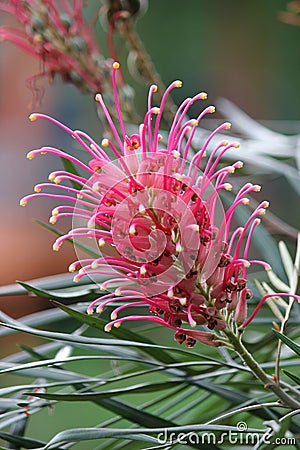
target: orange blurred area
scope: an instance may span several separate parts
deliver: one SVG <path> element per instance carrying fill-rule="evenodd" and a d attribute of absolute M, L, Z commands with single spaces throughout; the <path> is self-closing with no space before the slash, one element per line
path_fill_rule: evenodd
<path fill-rule="evenodd" d="M 69 264 L 74 260 L 74 252 L 72 246 L 67 244 L 58 253 L 52 251 L 52 246 L 55 236 L 33 221 L 33 218 L 40 219 L 47 223 L 52 206 L 50 202 L 32 202 L 25 208 L 19 207 L 19 201 L 21 197 L 32 192 L 33 185 L 40 181 L 46 180 L 49 172 L 49 159 L 37 159 L 31 162 L 26 159 L 26 153 L 31 149 L 36 148 L 49 140 L 50 127 L 40 121 L 39 126 L 33 127 L 27 117 L 32 111 L 32 93 L 26 86 L 31 76 L 40 70 L 38 61 L 26 54 L 9 43 L 1 43 L 0 50 L 1 69 L 0 74 L 0 182 L 1 186 L 0 193 L 1 216 L 0 227 L 1 256 L 0 285 L 12 284 L 17 280 L 23 281 L 49 275 L 66 272 Z M 14 317 L 18 317 L 48 306 L 47 301 L 28 296 L 0 297 L 0 307 L 6 313 Z M 51 95 L 45 94 L 42 107 L 45 112 L 49 110 L 54 99 Z M 41 80 L 40 85 L 47 84 L 46 80 Z"/>

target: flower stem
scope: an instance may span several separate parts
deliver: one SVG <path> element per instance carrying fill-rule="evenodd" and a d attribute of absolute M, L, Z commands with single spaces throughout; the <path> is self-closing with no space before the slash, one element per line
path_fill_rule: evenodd
<path fill-rule="evenodd" d="M 284 404 L 292 409 L 300 409 L 300 403 L 283 390 L 280 385 L 272 380 L 272 378 L 267 374 L 265 372 L 245 347 L 239 338 L 231 330 L 227 329 L 222 332 L 227 336 L 228 340 L 232 345 L 237 353 L 252 372 L 259 380 L 263 382 L 265 388 L 271 390 Z"/>

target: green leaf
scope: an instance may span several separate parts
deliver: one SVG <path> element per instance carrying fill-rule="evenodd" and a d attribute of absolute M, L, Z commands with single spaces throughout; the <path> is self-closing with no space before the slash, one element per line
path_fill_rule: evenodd
<path fill-rule="evenodd" d="M 290 372 L 283 369 L 282 368 L 282 372 L 286 375 L 296 383 L 299 385 L 300 385 L 300 377 L 297 376 Z"/>
<path fill-rule="evenodd" d="M 297 344 L 289 338 L 276 330 L 273 330 L 273 331 L 279 339 L 283 342 L 296 353 L 296 354 L 300 356 L 300 345 Z"/>
<path fill-rule="evenodd" d="M 154 392 L 172 388 L 177 386 L 181 384 L 184 380 L 171 380 L 164 382 L 143 383 L 133 386 L 125 387 L 121 387 L 117 389 L 109 390 L 104 391 L 106 392 L 91 392 L 85 393 L 65 394 L 31 393 L 25 393 L 25 395 L 30 395 L 51 400 L 72 401 L 93 401 L 97 399 L 109 398 L 130 393 L 134 394 L 137 393 L 143 393 Z"/>
<path fill-rule="evenodd" d="M 69 273 L 64 274 L 59 274 L 40 278 L 27 281 L 26 283 L 31 286 L 47 290 L 54 290 L 65 289 L 74 287 L 73 275 Z M 17 283 L 16 283 L 0 287 L 0 296 L 21 295 L 27 292 L 25 289 Z M 90 285 L 90 280 L 85 280 L 83 277 L 78 284 L 79 286 L 86 285 Z"/>
<path fill-rule="evenodd" d="M 153 444 L 157 444 L 158 442 L 156 438 L 140 433 L 134 433 L 129 430 L 117 430 L 106 428 L 108 429 L 84 428 L 77 429 L 72 429 L 63 431 L 59 433 L 53 438 L 50 441 L 46 446 L 45 449 L 56 449 L 57 445 L 66 443 L 71 442 L 80 442 L 88 440 L 103 439 L 113 438 L 116 439 L 127 439 L 150 443 Z"/>
<path fill-rule="evenodd" d="M 169 437 L 170 435 L 178 437 L 180 433 L 184 433 L 211 432 L 216 432 L 216 431 L 228 433 L 229 430 L 236 432 L 236 427 L 231 426 L 209 425 L 187 425 L 185 426 L 179 426 L 168 428 L 159 428 L 149 429 L 145 428 L 137 429 L 103 428 L 86 428 L 65 430 L 65 431 L 59 433 L 51 439 L 45 448 L 45 450 L 55 449 L 57 444 L 62 444 L 68 442 L 77 442 L 82 440 L 101 439 L 115 438 L 122 439 L 134 439 L 138 438 L 140 440 L 144 438 L 152 439 L 146 442 L 156 443 L 158 445 L 160 442 L 157 436 L 161 433 L 161 440 L 167 432 Z M 206 445 L 198 444 L 191 445 L 191 443 L 188 445 L 198 448 L 205 449 L 216 449 L 217 447 L 213 444 Z M 248 429 L 247 432 L 262 432 L 258 429 Z M 156 434 L 156 438 L 152 438 L 145 433 L 152 434 Z"/>
<path fill-rule="evenodd" d="M 278 245 L 281 258 L 284 268 L 290 284 L 291 287 L 292 285 L 294 273 L 294 266 L 291 255 L 290 254 L 285 243 L 281 240 Z"/>
<path fill-rule="evenodd" d="M 32 286 L 24 282 L 18 281 L 19 284 L 23 287 L 29 292 L 33 293 L 38 297 L 55 299 L 59 300 L 66 299 L 74 299 L 74 301 L 85 301 L 89 302 L 94 300 L 97 298 L 102 296 L 104 293 L 96 292 L 92 289 L 80 289 L 76 291 L 66 292 L 49 291 Z M 95 291 L 97 288 L 95 284 Z"/>
<path fill-rule="evenodd" d="M 22 437 L 10 434 L 11 433 L 0 432 L 0 438 L 12 444 L 16 445 L 20 447 L 23 447 L 27 449 L 31 449 L 40 448 L 46 445 L 46 443 L 45 442 L 27 438 Z"/>
<path fill-rule="evenodd" d="M 94 328 L 100 329 L 103 332 L 106 322 L 102 319 L 84 314 L 58 302 L 52 301 L 51 303 L 64 311 L 69 315 L 74 318 Z M 155 345 L 151 340 L 140 334 L 139 335 L 129 330 L 123 328 L 117 328 L 113 327 L 110 332 L 114 336 L 120 339 L 130 340 L 134 342 L 139 342 L 148 344 Z M 160 346 L 155 346 L 155 350 L 150 347 L 143 349 L 146 353 L 158 360 L 169 364 L 178 362 L 163 350 L 158 347 Z"/>

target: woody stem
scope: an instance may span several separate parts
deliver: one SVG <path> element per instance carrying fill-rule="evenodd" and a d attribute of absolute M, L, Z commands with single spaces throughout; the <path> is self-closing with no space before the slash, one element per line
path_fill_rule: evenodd
<path fill-rule="evenodd" d="M 285 391 L 281 387 L 278 383 L 274 382 L 272 378 L 267 374 L 265 372 L 245 347 L 238 337 L 231 331 L 231 330 L 227 329 L 223 331 L 234 348 L 234 349 L 244 362 L 258 379 L 263 382 L 265 388 L 271 390 L 284 404 L 292 409 L 300 409 L 300 403 L 292 397 Z"/>

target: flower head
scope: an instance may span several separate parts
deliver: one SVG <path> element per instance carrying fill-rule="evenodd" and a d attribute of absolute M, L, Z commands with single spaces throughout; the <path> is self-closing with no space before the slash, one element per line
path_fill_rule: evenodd
<path fill-rule="evenodd" d="M 44 72 L 32 78 L 33 83 L 38 76 L 47 75 L 51 81 L 55 75 L 60 75 L 63 81 L 71 82 L 82 91 L 89 91 L 94 93 L 98 91 L 103 92 L 106 88 L 106 79 L 109 73 L 111 63 L 103 57 L 91 31 L 91 27 L 85 20 L 83 14 L 84 1 L 64 2 L 56 2 L 52 0 L 43 1 L 39 0 L 32 1 L 14 0 L 0 1 L 0 9 L 7 12 L 16 17 L 23 29 L 4 26 L 0 28 L 0 40 L 7 40 L 12 42 L 28 53 L 38 58 L 43 65 Z"/>
<path fill-rule="evenodd" d="M 268 270 L 270 265 L 262 261 L 248 259 L 249 249 L 253 233 L 269 202 L 260 203 L 242 227 L 232 230 L 232 218 L 237 208 L 249 202 L 247 195 L 260 189 L 258 185 L 248 183 L 241 188 L 228 208 L 224 210 L 219 195 L 222 191 L 232 190 L 227 178 L 243 164 L 239 161 L 229 166 L 218 164 L 227 150 L 239 147 L 238 143 L 218 142 L 209 157 L 205 159 L 207 147 L 220 131 L 230 129 L 230 124 L 226 122 L 214 130 L 201 148 L 193 151 L 191 147 L 196 129 L 204 116 L 214 112 L 214 107 L 208 105 L 195 119 L 188 119 L 187 114 L 192 104 L 207 97 L 203 92 L 183 101 L 175 115 L 166 140 L 161 137 L 160 125 L 165 103 L 170 92 L 183 84 L 176 79 L 166 90 L 158 107 L 152 105 L 156 89 L 154 85 L 149 88 L 148 107 L 143 122 L 133 135 L 128 134 L 120 109 L 116 80 L 119 63 L 113 63 L 112 80 L 118 125 L 113 121 L 101 95 L 97 94 L 96 99 L 105 114 L 111 133 L 100 145 L 82 131 L 74 131 L 52 118 L 41 114 L 31 114 L 31 120 L 46 118 L 68 132 L 86 150 L 89 160 L 87 164 L 58 149 L 46 147 L 29 152 L 28 158 L 32 159 L 36 154 L 51 153 L 67 159 L 78 166 L 77 174 L 62 171 L 52 172 L 48 178 L 53 182 L 36 185 L 36 193 L 23 198 L 21 204 L 25 204 L 34 196 L 53 197 L 71 203 L 54 209 L 50 220 L 54 224 L 61 216 L 73 216 L 73 227 L 68 233 L 58 238 L 53 246 L 56 251 L 67 238 L 76 241 L 82 237 L 93 239 L 100 257 L 78 260 L 69 267 L 71 271 L 81 270 L 75 275 L 75 282 L 86 276 L 96 279 L 97 275 L 108 274 L 113 270 L 117 275 L 102 283 L 101 288 L 108 292 L 89 306 L 88 313 L 92 314 L 95 309 L 99 313 L 116 298 L 121 304 L 111 314 L 112 321 L 105 327 L 107 331 L 127 320 L 147 320 L 174 329 L 176 341 L 191 347 L 198 341 L 213 346 L 222 345 L 218 333 L 234 322 L 240 327 L 247 318 L 247 302 L 253 295 L 247 284 L 247 271 L 250 265 L 257 264 Z M 136 306 L 147 307 L 150 314 L 119 316 L 122 310 Z M 55 194 L 44 192 L 50 185 L 56 190 Z"/>

